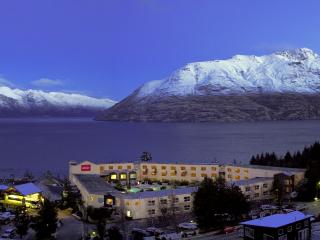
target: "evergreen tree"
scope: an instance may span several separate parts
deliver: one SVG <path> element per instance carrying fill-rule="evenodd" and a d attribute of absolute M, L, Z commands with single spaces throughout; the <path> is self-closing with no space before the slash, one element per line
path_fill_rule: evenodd
<path fill-rule="evenodd" d="M 30 221 L 30 219 L 28 215 L 27 216 L 26 208 L 27 207 L 24 206 L 16 208 L 14 223 L 14 224 L 16 228 L 16 232 L 20 237 L 21 240 L 28 232 Z"/>
<path fill-rule="evenodd" d="M 33 227 L 36 232 L 36 238 L 41 240 L 50 239 L 53 233 L 55 233 L 57 228 L 57 212 L 56 208 L 54 204 L 48 200 L 45 199 L 43 204 L 42 204 L 41 208 L 38 213 L 38 215 L 35 219 L 35 221 Z"/>
<path fill-rule="evenodd" d="M 146 161 L 144 162 L 148 161 L 151 161 L 152 159 L 151 153 L 150 153 L 146 151 L 144 151 L 141 156 L 141 158 L 140 156 L 141 161 Z"/>
<path fill-rule="evenodd" d="M 108 232 L 108 236 L 110 240 L 123 240 L 123 237 L 121 233 L 120 232 L 119 228 L 115 227 L 110 227 L 112 228 L 109 228 L 107 232 Z"/>
<path fill-rule="evenodd" d="M 240 219 L 243 214 L 247 214 L 249 210 L 249 205 L 239 188 L 235 186 L 226 185 L 224 179 L 220 178 L 214 181 L 210 178 L 206 177 L 201 183 L 196 193 L 194 198 L 193 211 L 200 229 L 208 230 L 223 226 L 231 221 L 236 222 Z"/>

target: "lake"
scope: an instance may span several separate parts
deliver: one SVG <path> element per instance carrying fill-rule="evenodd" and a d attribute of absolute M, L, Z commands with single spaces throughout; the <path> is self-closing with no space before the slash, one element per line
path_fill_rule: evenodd
<path fill-rule="evenodd" d="M 160 162 L 207 162 L 218 161 L 222 163 L 232 163 L 235 159 L 237 162 L 248 163 L 251 155 L 268 151 L 283 155 L 287 150 L 296 151 L 320 139 L 320 121 L 288 121 L 241 123 L 133 123 L 111 122 L 97 122 L 90 119 L 0 119 L 0 158 L 2 174 L 8 173 L 10 168 L 23 170 L 30 169 L 34 171 L 50 170 L 54 172 L 67 172 L 68 162 L 71 160 L 80 162 L 86 160 L 97 162 L 130 161 L 137 160 L 143 151 L 150 151 L 154 160 Z"/>

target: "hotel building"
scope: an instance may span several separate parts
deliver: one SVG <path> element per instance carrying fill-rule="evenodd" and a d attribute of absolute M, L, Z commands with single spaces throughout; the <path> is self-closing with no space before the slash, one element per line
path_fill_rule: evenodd
<path fill-rule="evenodd" d="M 158 163 L 150 162 L 128 163 L 111 163 L 97 164 L 87 161 L 80 163 L 70 162 L 69 167 L 69 175 L 71 182 L 77 186 L 81 192 L 85 207 L 91 206 L 95 207 L 112 206 L 130 218 L 136 219 L 154 216 L 160 216 L 168 206 L 174 206 L 177 212 L 190 212 L 192 209 L 193 195 L 197 188 L 188 186 L 183 187 L 160 189 L 155 190 L 151 189 L 141 192 L 123 192 L 117 190 L 112 186 L 112 182 L 119 182 L 125 185 L 135 186 L 137 183 L 147 179 L 162 182 L 173 181 L 200 182 L 206 177 L 216 179 L 218 176 L 224 178 L 228 184 L 234 184 L 239 187 L 248 200 L 253 201 L 271 199 L 271 191 L 274 178 L 278 177 L 284 181 L 289 194 L 294 191 L 294 187 L 304 178 L 305 169 L 270 167 L 251 165 L 231 165 L 205 164 L 171 163 Z"/>

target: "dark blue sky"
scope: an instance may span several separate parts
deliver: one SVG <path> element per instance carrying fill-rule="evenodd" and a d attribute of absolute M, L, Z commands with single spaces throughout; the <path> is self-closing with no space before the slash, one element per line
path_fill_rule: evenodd
<path fill-rule="evenodd" d="M 189 62 L 223 58 L 228 58 L 236 54 L 262 54 L 281 49 L 308 47 L 320 53 L 320 26 L 320 1 L 278 0 L 135 0 L 31 0 L 26 1 L 12 0 L 2 0 L 0 4 L 0 77 L 11 81 L 16 87 L 85 92 L 93 96 L 108 97 L 119 100 L 146 81 L 164 78 L 177 68 Z"/>

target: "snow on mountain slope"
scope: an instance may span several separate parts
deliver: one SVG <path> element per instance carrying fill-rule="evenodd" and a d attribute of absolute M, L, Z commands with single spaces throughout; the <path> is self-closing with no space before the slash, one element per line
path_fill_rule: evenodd
<path fill-rule="evenodd" d="M 230 59 L 190 63 L 175 72 L 164 80 L 152 81 L 145 84 L 137 91 L 137 97 L 172 95 L 180 96 L 187 95 L 207 95 L 232 94 L 255 93 L 316 93 L 320 92 L 320 57 L 310 49 L 302 48 L 297 50 L 278 52 L 273 54 L 262 56 L 254 56 L 236 55 Z"/>
<path fill-rule="evenodd" d="M 287 120 L 310 119 L 320 119 L 320 57 L 310 49 L 303 48 L 294 50 L 278 52 L 263 56 L 251 56 L 237 55 L 229 59 L 190 63 L 174 72 L 167 79 L 147 82 L 126 98 L 113 106 L 97 117 L 102 120 L 117 121 L 137 121 L 176 122 L 252 121 L 263 120 Z"/>
<path fill-rule="evenodd" d="M 6 86 L 0 86 L 0 94 L 10 99 L 17 101 L 18 104 L 22 106 L 28 106 L 29 102 L 31 101 L 35 104 L 40 106 L 48 103 L 57 106 L 62 106 L 69 107 L 67 106 L 78 107 L 76 106 L 95 108 L 108 108 L 115 104 L 116 102 L 112 100 L 108 99 L 99 99 L 83 95 L 71 93 L 53 92 L 46 92 L 38 90 L 27 90 L 13 89 Z"/>

